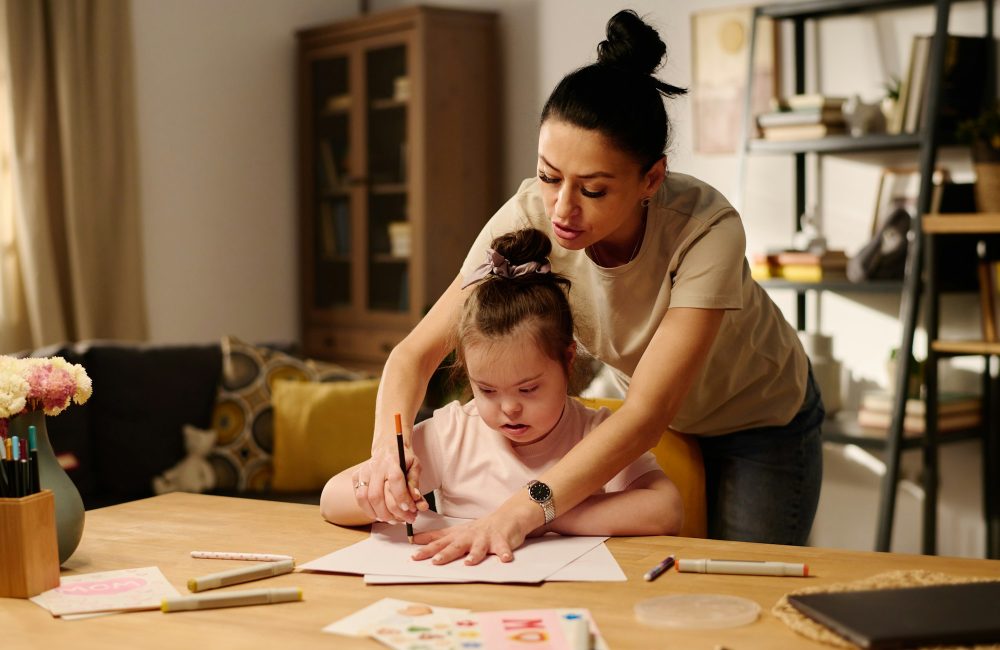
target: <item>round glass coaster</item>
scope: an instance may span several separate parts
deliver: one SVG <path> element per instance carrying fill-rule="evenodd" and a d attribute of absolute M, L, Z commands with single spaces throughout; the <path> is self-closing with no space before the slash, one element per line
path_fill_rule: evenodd
<path fill-rule="evenodd" d="M 660 596 L 637 602 L 634 608 L 636 617 L 641 623 L 656 627 L 683 629 L 715 629 L 742 626 L 753 622 L 759 617 L 760 607 L 756 602 L 741 597 L 711 594 L 681 594 L 683 595 Z"/>

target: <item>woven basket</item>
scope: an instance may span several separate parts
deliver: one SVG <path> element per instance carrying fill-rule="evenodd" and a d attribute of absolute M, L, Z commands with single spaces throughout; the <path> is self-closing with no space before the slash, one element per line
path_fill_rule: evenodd
<path fill-rule="evenodd" d="M 1000 162 L 976 162 L 974 166 L 976 171 L 976 180 L 974 189 L 976 204 L 978 212 L 995 213 L 1000 213 Z"/>

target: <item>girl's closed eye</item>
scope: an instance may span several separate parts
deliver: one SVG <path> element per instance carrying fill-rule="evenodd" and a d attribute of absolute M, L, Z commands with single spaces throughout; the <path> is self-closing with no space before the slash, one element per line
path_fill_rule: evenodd
<path fill-rule="evenodd" d="M 543 183 L 552 184 L 558 183 L 560 179 L 550 176 L 540 169 L 538 172 L 538 177 Z"/>
<path fill-rule="evenodd" d="M 526 387 L 522 387 L 519 389 L 521 393 L 530 393 L 534 392 L 538 389 L 538 385 L 532 385 L 534 386 Z"/>
<path fill-rule="evenodd" d="M 606 190 L 588 190 L 587 188 L 581 187 L 580 190 L 582 195 L 589 198 L 600 198 L 606 195 Z"/>

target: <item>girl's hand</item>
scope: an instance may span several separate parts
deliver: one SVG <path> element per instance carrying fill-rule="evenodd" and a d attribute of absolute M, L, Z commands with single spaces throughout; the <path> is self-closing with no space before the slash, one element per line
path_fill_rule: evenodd
<path fill-rule="evenodd" d="M 463 558 L 466 565 L 477 565 L 489 555 L 495 555 L 503 562 L 510 562 L 513 558 L 513 550 L 523 544 L 525 535 L 511 516 L 503 516 L 499 511 L 475 521 L 457 526 L 419 534 L 414 536 L 414 543 L 423 545 L 411 557 L 417 561 L 431 558 L 432 564 L 441 565 Z"/>
<path fill-rule="evenodd" d="M 395 523 L 404 521 L 411 523 L 416 519 L 417 511 L 426 511 L 430 507 L 417 488 L 421 470 L 420 462 L 407 445 L 404 449 L 408 467 L 406 482 L 400 469 L 399 458 L 395 438 L 393 438 L 391 447 L 387 445 L 376 448 L 368 462 L 361 464 L 352 476 L 355 500 L 360 508 L 373 520 Z"/>

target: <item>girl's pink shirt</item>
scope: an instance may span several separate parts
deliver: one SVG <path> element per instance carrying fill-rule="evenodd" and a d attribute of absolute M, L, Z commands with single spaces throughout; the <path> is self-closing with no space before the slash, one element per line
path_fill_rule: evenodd
<path fill-rule="evenodd" d="M 479 518 L 493 511 L 512 495 L 556 463 L 579 441 L 611 413 L 607 408 L 593 410 L 568 397 L 566 407 L 556 427 L 540 441 L 515 448 L 506 437 L 488 427 L 479 416 L 474 399 L 463 405 L 456 401 L 436 410 L 431 418 L 415 425 L 412 442 L 415 453 L 422 463 L 420 490 L 425 494 L 436 489 L 437 510 L 444 515 L 461 518 Z M 602 492 L 620 492 L 641 475 L 660 468 L 652 453 L 646 452 L 603 486 Z M 554 496 L 558 512 L 558 495 Z"/>

